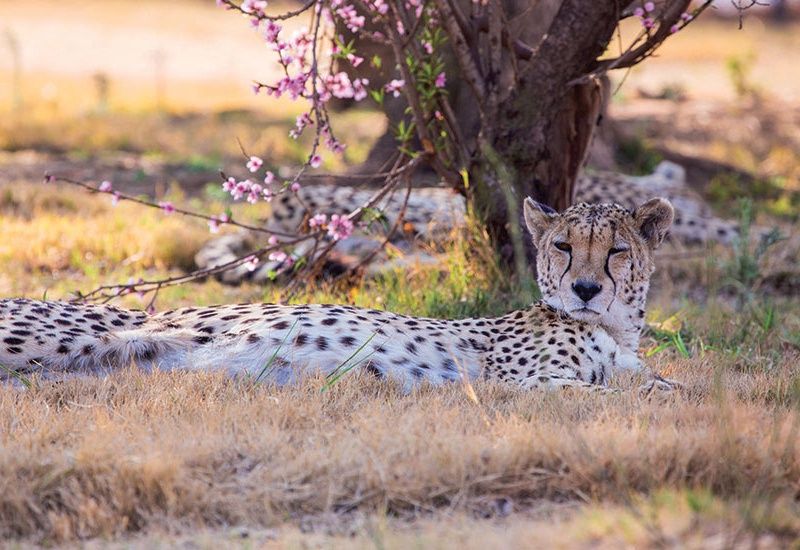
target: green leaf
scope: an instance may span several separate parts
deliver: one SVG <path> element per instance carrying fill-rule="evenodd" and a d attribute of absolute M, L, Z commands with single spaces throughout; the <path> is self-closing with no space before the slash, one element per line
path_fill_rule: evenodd
<path fill-rule="evenodd" d="M 385 93 L 383 89 L 377 90 L 370 90 L 370 95 L 375 102 L 380 106 L 384 104 Z"/>

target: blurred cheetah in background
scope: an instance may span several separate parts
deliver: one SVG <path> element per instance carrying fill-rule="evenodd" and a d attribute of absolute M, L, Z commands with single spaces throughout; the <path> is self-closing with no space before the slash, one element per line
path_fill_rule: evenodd
<path fill-rule="evenodd" d="M 655 197 L 666 197 L 675 208 L 675 220 L 668 238 L 683 244 L 693 245 L 714 242 L 730 245 L 738 235 L 738 227 L 736 223 L 716 217 L 700 195 L 686 185 L 684 168 L 674 163 L 665 161 L 660 163 L 652 174 L 644 176 L 629 176 L 614 172 L 590 172 L 582 174 L 576 182 L 576 203 L 616 203 L 630 210 Z M 292 233 L 315 213 L 345 215 L 371 200 L 373 190 L 327 184 L 303 186 L 296 194 L 285 194 L 273 201 L 270 216 L 263 227 L 281 233 Z M 412 189 L 403 218 L 405 231 L 397 231 L 391 242 L 409 251 L 407 238 L 409 231 L 424 243 L 442 242 L 450 235 L 452 230 L 462 225 L 466 209 L 463 197 L 447 188 L 430 187 Z M 241 232 L 221 236 L 210 241 L 196 254 L 195 261 L 200 270 L 230 263 L 256 248 L 256 236 Z M 247 266 L 239 266 L 218 275 L 223 282 L 234 284 L 247 280 L 262 282 L 274 277 L 282 268 L 281 262 L 266 262 L 253 269 Z M 337 243 L 335 249 L 341 256 L 365 257 L 380 246 L 381 239 L 361 233 Z M 388 227 L 394 226 L 401 211 L 407 193 L 397 191 L 379 204 Z M 294 260 L 310 252 L 311 241 L 293 250 Z M 391 263 L 383 262 L 382 268 L 397 267 L 400 260 Z M 417 255 L 412 259 L 433 260 L 427 255 Z"/>

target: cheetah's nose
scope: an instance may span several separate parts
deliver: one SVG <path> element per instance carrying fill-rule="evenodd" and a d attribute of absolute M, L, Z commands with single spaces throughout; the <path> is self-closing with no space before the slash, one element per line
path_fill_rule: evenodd
<path fill-rule="evenodd" d="M 602 290 L 602 286 L 592 282 L 589 282 L 578 280 L 572 284 L 572 288 L 575 294 L 585 302 L 588 302 Z"/>

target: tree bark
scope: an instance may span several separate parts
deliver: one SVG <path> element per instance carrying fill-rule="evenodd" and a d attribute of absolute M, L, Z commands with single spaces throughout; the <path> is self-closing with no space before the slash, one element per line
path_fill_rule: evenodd
<path fill-rule="evenodd" d="M 520 74 L 501 99 L 491 134 L 491 142 L 478 147 L 470 172 L 477 184 L 472 198 L 476 211 L 481 214 L 488 230 L 502 256 L 511 258 L 524 248 L 529 261 L 533 261 L 533 251 L 527 238 L 519 242 L 520 209 L 524 198 L 528 196 L 559 211 L 568 207 L 573 201 L 575 180 L 584 162 L 604 104 L 603 89 L 598 79 L 586 77 L 596 66 L 612 36 L 621 12 L 630 2 L 613 0 L 563 0 L 560 4 L 529 62 L 519 68 Z M 503 164 L 503 174 L 497 174 L 497 164 Z M 491 149 L 494 159 L 486 157 L 486 149 Z"/>

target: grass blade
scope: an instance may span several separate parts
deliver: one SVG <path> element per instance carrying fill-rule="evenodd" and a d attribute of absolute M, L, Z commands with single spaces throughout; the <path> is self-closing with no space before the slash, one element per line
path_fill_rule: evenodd
<path fill-rule="evenodd" d="M 258 383 L 262 377 L 268 374 L 280 350 L 285 344 L 291 334 L 296 326 L 300 319 L 298 317 L 290 328 L 279 346 L 277 347 L 268 361 L 255 379 L 254 383 Z"/>
<path fill-rule="evenodd" d="M 342 362 L 330 373 L 326 377 L 326 383 L 321 390 L 323 392 L 333 386 L 343 376 L 357 366 L 367 360 L 370 356 L 374 354 L 376 350 L 373 350 L 368 354 L 351 365 L 347 364 L 356 357 L 372 340 L 377 335 L 374 332 L 367 340 L 346 359 Z"/>
<path fill-rule="evenodd" d="M 0 368 L 14 378 L 24 385 L 27 389 L 31 389 L 33 386 L 33 382 L 27 377 L 13 369 L 9 368 L 2 364 L 0 364 Z"/>

